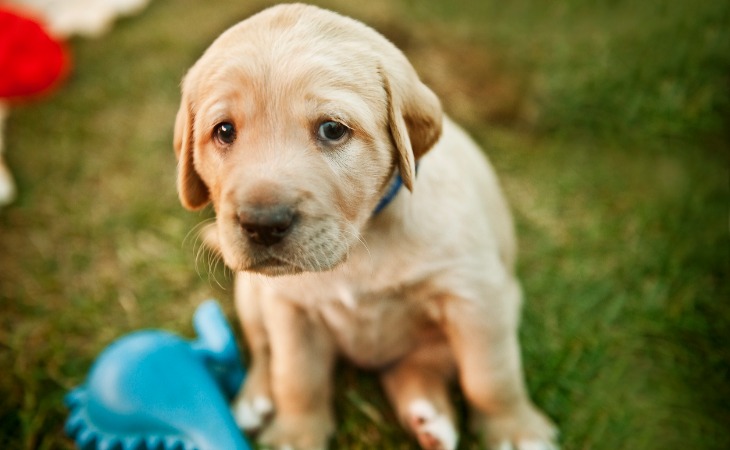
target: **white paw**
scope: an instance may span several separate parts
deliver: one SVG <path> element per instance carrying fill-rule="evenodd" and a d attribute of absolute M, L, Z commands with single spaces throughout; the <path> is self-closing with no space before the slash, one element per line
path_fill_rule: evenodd
<path fill-rule="evenodd" d="M 259 448 L 270 450 L 325 450 L 330 437 L 334 430 L 334 424 L 328 414 L 322 415 L 315 411 L 301 416 L 294 416 L 277 414 L 258 436 Z"/>
<path fill-rule="evenodd" d="M 509 441 L 502 441 L 497 448 L 497 450 L 559 450 L 558 446 L 550 442 L 546 442 L 537 440 L 529 440 L 525 439 L 519 441 L 515 444 Z"/>
<path fill-rule="evenodd" d="M 419 399 L 412 402 L 409 408 L 410 420 L 411 427 L 415 433 L 421 447 L 426 450 L 452 450 L 456 449 L 458 440 L 458 434 L 453 424 L 447 415 L 438 413 L 432 403 L 424 399 Z"/>
<path fill-rule="evenodd" d="M 557 440 L 558 432 L 556 428 L 546 416 L 529 403 L 525 403 L 511 409 L 508 414 L 486 416 L 486 435 L 489 440 L 489 448 L 496 450 L 558 450 Z"/>
<path fill-rule="evenodd" d="M 291 445 L 287 445 L 271 446 L 263 444 L 261 444 L 257 447 L 263 450 L 295 450 Z"/>
<path fill-rule="evenodd" d="M 251 402 L 246 399 L 242 399 L 238 401 L 233 405 L 232 412 L 237 424 L 241 429 L 248 430 L 258 430 L 263 426 L 266 419 L 273 411 L 274 407 L 272 402 L 269 398 L 262 396 L 255 396 Z"/>

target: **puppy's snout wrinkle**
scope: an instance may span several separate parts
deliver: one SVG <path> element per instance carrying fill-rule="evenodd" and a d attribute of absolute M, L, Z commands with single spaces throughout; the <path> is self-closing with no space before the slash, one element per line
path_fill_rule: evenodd
<path fill-rule="evenodd" d="M 237 219 L 245 235 L 252 243 L 268 247 L 272 246 L 280 242 L 291 232 L 297 217 L 296 210 L 292 207 L 288 205 L 259 205 L 257 206 L 250 206 L 243 208 L 238 212 Z"/>

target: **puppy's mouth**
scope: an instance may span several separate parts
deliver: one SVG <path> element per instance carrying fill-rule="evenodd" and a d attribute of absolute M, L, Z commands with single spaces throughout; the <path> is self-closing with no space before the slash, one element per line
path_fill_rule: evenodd
<path fill-rule="evenodd" d="M 255 273 L 268 276 L 294 275 L 306 272 L 319 272 L 328 271 L 333 269 L 344 262 L 348 259 L 348 254 L 344 253 L 342 257 L 336 260 L 321 260 L 315 257 L 301 260 L 282 255 L 270 251 L 252 255 L 248 253 L 248 258 L 241 259 L 237 260 L 235 265 L 229 265 L 229 267 L 235 267 L 237 271 Z"/>
<path fill-rule="evenodd" d="M 236 271 L 255 273 L 269 276 L 292 275 L 307 272 L 321 272 L 330 270 L 348 259 L 350 241 L 346 240 L 347 234 L 339 231 L 338 227 L 320 221 L 300 222 L 296 228 L 278 241 L 272 243 L 258 242 L 248 234 L 244 233 L 235 221 L 221 222 L 219 218 L 219 232 L 221 239 L 221 251 L 227 266 Z"/>
<path fill-rule="evenodd" d="M 281 258 L 273 256 L 270 256 L 254 262 L 249 266 L 243 269 L 245 271 L 257 273 L 270 276 L 274 276 L 300 273 L 304 271 L 302 268 L 287 261 Z"/>

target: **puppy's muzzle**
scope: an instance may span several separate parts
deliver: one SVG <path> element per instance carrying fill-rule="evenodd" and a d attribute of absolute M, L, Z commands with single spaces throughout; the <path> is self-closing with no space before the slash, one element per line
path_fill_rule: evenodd
<path fill-rule="evenodd" d="M 282 241 L 293 230 L 297 216 L 296 210 L 292 206 L 276 204 L 278 205 L 264 205 L 248 206 L 239 210 L 237 217 L 238 222 L 242 229 L 243 233 L 251 243 L 266 247 L 270 247 Z"/>

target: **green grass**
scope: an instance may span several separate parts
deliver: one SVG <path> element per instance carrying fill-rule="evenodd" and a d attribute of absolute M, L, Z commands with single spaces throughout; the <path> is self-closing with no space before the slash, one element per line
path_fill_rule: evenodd
<path fill-rule="evenodd" d="M 403 47 L 450 111 L 484 146 L 498 170 L 514 210 L 521 240 L 520 271 L 526 294 L 522 336 L 528 384 L 536 401 L 560 424 L 564 449 L 730 449 L 730 344 L 730 240 L 729 227 L 730 7 L 727 2 L 613 1 L 376 1 L 364 6 L 333 0 L 321 3 L 370 22 Z M 20 186 L 20 198 L 0 216 L 0 449 L 72 449 L 62 434 L 64 392 L 81 382 L 95 356 L 114 339 L 135 329 L 156 327 L 191 335 L 190 319 L 196 305 L 207 297 L 220 297 L 232 318 L 230 275 L 197 259 L 194 228 L 211 214 L 188 214 L 177 202 L 171 138 L 180 77 L 219 32 L 268 2 L 156 0 L 142 16 L 122 21 L 103 39 L 72 41 L 75 71 L 61 89 L 50 98 L 14 109 L 7 130 L 8 158 Z M 416 449 L 396 423 L 375 378 L 344 365 L 337 382 L 338 431 L 333 449 Z M 470 435 L 459 448 L 478 448 Z"/>

